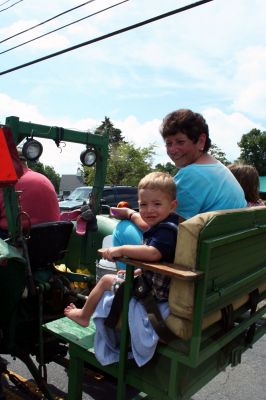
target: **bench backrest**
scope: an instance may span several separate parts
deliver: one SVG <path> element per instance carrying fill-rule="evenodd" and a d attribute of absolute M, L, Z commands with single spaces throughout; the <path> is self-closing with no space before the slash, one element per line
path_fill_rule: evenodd
<path fill-rule="evenodd" d="M 192 336 L 193 332 L 198 335 L 198 329 L 204 328 L 221 319 L 221 309 L 232 303 L 235 310 L 247 301 L 249 293 L 258 287 L 261 293 L 266 291 L 266 207 L 254 207 L 245 209 L 213 212 L 198 215 L 180 224 L 176 250 L 175 263 L 183 265 L 189 269 L 203 271 L 204 275 L 196 285 L 197 289 L 195 293 L 195 283 L 172 278 L 171 282 L 169 300 L 170 315 L 167 320 L 167 325 L 180 337 L 186 339 Z"/>

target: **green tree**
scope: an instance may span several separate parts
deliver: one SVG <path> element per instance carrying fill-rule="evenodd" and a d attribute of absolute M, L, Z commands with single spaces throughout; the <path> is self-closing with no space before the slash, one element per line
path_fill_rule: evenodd
<path fill-rule="evenodd" d="M 59 193 L 59 189 L 61 176 L 57 173 L 56 172 L 53 167 L 44 165 L 40 162 L 39 161 L 35 162 L 28 161 L 28 167 L 34 171 L 38 172 L 46 176 L 52 183 L 55 188 L 56 192 Z"/>
<path fill-rule="evenodd" d="M 231 162 L 227 159 L 225 154 L 217 145 L 213 144 L 212 144 L 210 148 L 209 153 L 218 160 L 225 165 L 229 165 L 230 163 Z"/>
<path fill-rule="evenodd" d="M 142 148 L 136 148 L 132 143 L 120 143 L 120 145 L 113 146 L 110 152 L 110 156 L 108 161 L 106 183 L 112 185 L 127 185 L 136 186 L 142 177 L 153 170 L 151 166 L 154 153 L 154 146 L 152 145 Z M 84 167 L 85 175 L 85 181 L 87 185 L 91 185 L 93 183 L 95 171 L 94 168 Z"/>
<path fill-rule="evenodd" d="M 177 173 L 178 169 L 177 168 L 173 163 L 169 162 L 165 163 L 167 164 L 162 164 L 160 163 L 156 165 L 154 170 L 156 171 L 165 172 L 169 173 L 172 177 L 173 176 Z"/>
<path fill-rule="evenodd" d="M 122 135 L 122 131 L 119 129 L 114 127 L 113 123 L 109 120 L 111 119 L 105 116 L 105 118 L 102 122 L 100 126 L 96 128 L 95 133 L 98 134 L 102 134 L 106 131 L 108 131 L 109 137 L 109 149 L 111 149 L 113 145 L 116 145 L 122 143 L 126 143 L 123 136 Z"/>
<path fill-rule="evenodd" d="M 243 135 L 238 145 L 241 151 L 240 154 L 239 161 L 244 162 L 242 163 L 250 164 L 256 167 L 260 176 L 266 176 L 266 131 L 261 131 L 258 129 L 252 129 L 251 131 Z"/>

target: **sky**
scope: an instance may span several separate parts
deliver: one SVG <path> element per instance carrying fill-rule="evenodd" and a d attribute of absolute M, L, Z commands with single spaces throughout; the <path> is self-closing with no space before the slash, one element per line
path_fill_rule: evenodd
<path fill-rule="evenodd" d="M 15 115 L 23 121 L 80 130 L 92 130 L 99 126 L 106 116 L 110 118 L 116 128 L 120 128 L 126 140 L 139 147 L 155 145 L 154 164 L 169 162 L 159 131 L 160 124 L 165 115 L 178 108 L 189 108 L 204 115 L 209 127 L 211 140 L 222 150 L 230 161 L 236 160 L 240 154 L 238 143 L 243 135 L 254 128 L 266 130 L 266 51 L 265 28 L 266 0 L 216 0 L 147 25 L 80 48 L 12 72 L 1 74 L 7 70 L 59 51 L 195 2 L 191 0 L 129 0 L 107 10 L 99 12 L 123 0 L 92 0 L 87 4 L 11 39 L 5 39 L 79 5 L 86 2 L 81 0 L 22 0 L 0 0 L 0 124 L 4 124 L 7 116 Z M 58 174 L 75 174 L 79 165 L 80 145 L 68 144 L 60 150 L 52 141 L 43 141 L 44 151 L 40 159 L 43 164 L 53 166 Z M 11 50 L 8 49 L 94 13 L 98 13 L 70 26 Z"/>

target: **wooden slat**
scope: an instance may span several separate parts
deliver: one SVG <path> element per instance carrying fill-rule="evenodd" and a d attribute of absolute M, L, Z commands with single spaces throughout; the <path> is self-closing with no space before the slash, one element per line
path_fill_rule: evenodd
<path fill-rule="evenodd" d="M 194 280 L 201 276 L 204 273 L 200 271 L 193 271 L 189 270 L 184 266 L 172 263 L 150 263 L 124 257 L 121 257 L 116 259 L 117 260 L 132 266 L 147 269 L 157 273 L 160 273 L 168 276 L 177 278 L 183 280 Z M 99 249 L 98 252 L 101 257 L 104 249 Z"/>

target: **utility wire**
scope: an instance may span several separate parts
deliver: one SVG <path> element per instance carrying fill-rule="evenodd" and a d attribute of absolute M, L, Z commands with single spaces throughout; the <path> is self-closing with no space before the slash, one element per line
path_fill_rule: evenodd
<path fill-rule="evenodd" d="M 131 30 L 138 28 L 147 24 L 155 22 L 164 18 L 166 18 L 175 14 L 180 13 L 193 8 L 200 6 L 214 0 L 202 0 L 177 9 L 171 11 L 154 17 L 140 22 L 126 27 L 112 32 L 98 37 L 90 40 L 57 52 L 48 55 L 34 60 L 6 70 L 0 72 L 0 75 L 4 75 L 9 73 L 26 67 L 46 60 L 77 49 L 93 43 L 107 39 L 113 36 L 118 35 Z"/>
<path fill-rule="evenodd" d="M 2 12 L 10 8 L 19 3 L 23 1 L 24 0 L 20 0 L 7 7 L 1 10 L 0 11 L 1 12 Z M 4 4 L 6 3 L 2 3 L 2 5 Z"/>
<path fill-rule="evenodd" d="M 12 0 L 6 0 L 6 1 L 0 4 L 0 6 L 1 6 L 11 1 Z"/>
<path fill-rule="evenodd" d="M 0 43 L 2 43 L 11 39 L 17 36 L 33 29 L 44 24 L 53 20 L 63 15 L 81 7 L 97 0 L 91 0 L 74 7 L 52 17 L 44 21 L 33 26 L 15 34 L 7 38 L 0 41 Z M 24 0 L 20 0 L 22 1 Z"/>
<path fill-rule="evenodd" d="M 117 6 L 125 2 L 130 1 L 128 0 L 124 0 L 120 2 L 106 8 L 93 13 L 89 15 L 79 19 L 60 27 L 41 35 L 12 47 L 0 52 L 0 55 L 8 52 L 12 50 L 22 46 L 36 40 L 55 32 L 79 22 L 88 18 L 94 16 L 107 10 Z"/>

